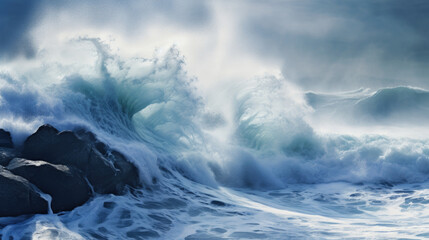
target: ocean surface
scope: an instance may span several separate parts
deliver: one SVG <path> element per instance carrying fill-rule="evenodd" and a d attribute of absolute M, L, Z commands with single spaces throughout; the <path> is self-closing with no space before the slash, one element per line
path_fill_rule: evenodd
<path fill-rule="evenodd" d="M 428 141 L 429 91 L 411 86 L 396 86 L 380 89 L 364 89 L 335 93 L 302 92 L 282 76 L 273 75 L 257 76 L 232 83 L 219 92 L 219 102 L 210 103 L 195 85 L 196 79 L 186 71 L 185 59 L 175 47 L 158 51 L 150 58 L 123 58 L 111 53 L 108 46 L 96 39 L 81 39 L 70 44 L 68 51 L 77 51 L 93 57 L 89 63 L 78 59 L 54 62 L 48 51 L 37 65 L 5 68 L 0 75 L 0 128 L 10 131 L 16 146 L 43 124 L 48 123 L 61 130 L 70 130 L 83 127 L 95 133 L 98 138 L 123 153 L 138 166 L 144 187 L 140 189 L 133 189 L 123 196 L 100 195 L 70 212 L 14 218 L 0 218 L 0 234 L 3 239 L 271 239 L 417 239 L 429 238 L 429 210 L 425 209 L 429 201 L 429 148 Z"/>

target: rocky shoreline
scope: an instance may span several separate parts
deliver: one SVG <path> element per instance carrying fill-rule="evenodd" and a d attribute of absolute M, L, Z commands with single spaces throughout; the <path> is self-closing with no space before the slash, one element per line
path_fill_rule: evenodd
<path fill-rule="evenodd" d="M 10 133 L 0 128 L 0 205 L 0 217 L 11 217 L 29 214 L 43 214 L 51 211 L 55 213 L 65 211 L 69 211 L 83 204 L 96 194 L 114 194 L 119 195 L 125 193 L 128 187 L 140 187 L 140 181 L 137 167 L 126 159 L 124 155 L 98 140 L 94 134 L 86 130 L 70 131 L 60 131 L 49 125 L 43 125 L 34 133 L 27 138 L 21 148 L 15 148 Z"/>

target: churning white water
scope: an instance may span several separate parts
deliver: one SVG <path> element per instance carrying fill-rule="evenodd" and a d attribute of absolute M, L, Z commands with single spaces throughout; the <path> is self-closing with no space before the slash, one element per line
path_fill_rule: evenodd
<path fill-rule="evenodd" d="M 67 46 L 93 58 L 91 65 L 84 61 L 54 62 L 45 57 L 38 66 L 6 69 L 0 77 L 0 127 L 10 131 L 17 146 L 42 124 L 48 123 L 61 130 L 84 127 L 95 133 L 100 139 L 126 155 L 139 169 L 144 188 L 132 190 L 124 196 L 100 195 L 70 212 L 14 218 L 0 218 L 1 239 L 255 239 L 405 238 L 410 239 L 429 237 L 429 213 L 426 209 L 429 199 L 428 181 L 429 173 L 429 147 L 427 139 L 423 136 L 425 120 L 429 113 L 429 94 L 426 90 L 409 87 L 386 88 L 373 92 L 363 89 L 357 91 L 334 94 L 303 92 L 281 76 L 267 75 L 232 83 L 218 96 L 226 100 L 209 106 L 194 84 L 195 80 L 186 72 L 184 59 L 176 48 L 157 51 L 153 57 L 125 59 L 111 53 L 99 39 L 80 39 Z"/>

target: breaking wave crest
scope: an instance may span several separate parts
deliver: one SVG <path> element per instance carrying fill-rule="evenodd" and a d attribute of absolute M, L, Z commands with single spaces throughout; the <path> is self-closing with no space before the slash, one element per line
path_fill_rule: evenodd
<path fill-rule="evenodd" d="M 231 120 L 218 113 L 209 115 L 203 99 L 193 85 L 194 78 L 190 77 L 184 67 L 184 59 L 176 48 L 159 51 L 150 59 L 140 58 L 124 59 L 109 52 L 108 47 L 96 39 L 79 39 L 80 43 L 90 44 L 96 55 L 93 71 L 89 75 L 85 66 L 81 72 L 75 67 L 67 75 L 57 79 L 35 82 L 27 79 L 28 72 L 4 72 L 0 77 L 0 108 L 1 114 L 0 127 L 11 131 L 17 145 L 41 124 L 49 123 L 60 129 L 80 127 L 88 128 L 114 147 L 122 149 L 138 165 L 148 185 L 153 177 L 162 178 L 160 168 L 179 173 L 195 181 L 213 186 L 222 185 L 255 188 L 279 188 L 291 183 L 319 183 L 341 181 L 356 183 L 402 183 L 427 181 L 429 174 L 429 149 L 426 141 L 377 135 L 357 136 L 341 134 L 323 134 L 316 131 L 307 120 L 309 116 L 325 111 L 334 116 L 333 112 L 350 111 L 353 116 L 365 116 L 358 119 L 381 119 L 411 112 L 419 116 L 426 116 L 429 93 L 424 90 L 405 87 L 382 89 L 373 94 L 362 90 L 341 95 L 309 93 L 303 94 L 281 76 L 265 76 L 246 81 L 243 85 L 230 85 L 235 95 L 231 104 L 233 111 Z M 46 68 L 46 64 L 33 71 L 41 78 L 51 78 L 40 74 Z M 224 134 L 220 141 L 218 132 Z M 57 67 L 54 63 L 49 68 Z"/>

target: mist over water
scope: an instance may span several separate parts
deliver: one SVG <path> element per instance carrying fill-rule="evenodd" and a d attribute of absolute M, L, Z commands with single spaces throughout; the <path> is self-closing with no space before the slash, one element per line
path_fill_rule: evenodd
<path fill-rule="evenodd" d="M 314 79 L 302 80 L 314 76 L 311 70 L 303 73 L 301 81 L 289 58 L 279 60 L 277 54 L 254 52 L 248 52 L 250 41 L 238 46 L 231 39 L 243 39 L 235 29 L 243 21 L 249 24 L 258 16 L 245 11 L 235 15 L 214 4 L 184 4 L 181 8 L 185 13 L 195 8 L 197 13 L 207 8 L 207 13 L 184 19 L 182 12 L 154 4 L 153 22 L 137 24 L 137 28 L 161 24 L 178 30 L 198 18 L 202 22 L 183 31 L 161 34 L 163 46 L 144 41 L 131 47 L 123 43 L 136 41 L 125 38 L 114 40 L 90 23 L 84 34 L 64 31 L 48 21 L 50 17 L 62 16 L 59 20 L 67 23 L 74 5 L 61 4 L 48 8 L 45 23 L 33 28 L 34 45 L 40 47 L 33 56 L 8 55 L 0 64 L 0 127 L 10 132 L 17 147 L 41 125 L 48 123 L 61 130 L 87 129 L 95 133 L 100 140 L 122 153 L 139 168 L 143 189 L 132 189 L 123 196 L 99 195 L 70 212 L 0 219 L 0 235 L 2 239 L 263 239 L 423 238 L 427 237 L 429 192 L 427 188 L 429 173 L 429 150 L 427 118 L 429 114 L 429 93 L 421 79 L 385 84 L 381 81 L 373 85 L 348 84 L 349 79 L 340 82 L 342 86 L 329 88 L 333 80 L 321 75 L 321 83 L 310 86 Z M 293 44 L 277 46 L 283 51 L 295 45 L 300 36 L 308 42 L 310 25 L 287 25 L 284 31 L 295 36 Z M 292 15 L 302 19 L 302 11 L 310 11 L 310 3 L 300 5 L 292 1 L 289 6 L 300 11 Z M 323 24 L 334 37 L 342 25 L 331 19 Z M 269 32 L 273 29 L 257 24 L 249 36 L 259 35 L 252 40 L 262 41 L 261 28 Z M 207 32 L 209 37 L 199 33 L 233 19 L 231 26 Z M 80 23 L 91 20 L 78 19 L 67 27 L 74 30 Z M 321 36 L 322 46 L 330 39 L 323 32 L 311 37 Z M 193 48 L 189 42 L 193 37 L 204 40 Z M 213 36 L 217 36 L 213 49 L 205 45 Z M 307 56 L 300 56 L 295 66 L 299 71 L 302 62 Z M 274 6 L 268 5 L 259 12 L 262 16 Z M 182 19 L 171 27 L 171 16 Z M 360 76 L 373 73 L 364 66 Z M 43 33 L 51 31 L 53 38 L 42 38 Z M 88 4 L 84 9 L 92 9 L 100 3 Z M 144 31 L 157 35 L 156 31 L 147 27 Z M 169 37 L 178 41 L 177 45 L 168 43 Z M 327 11 L 317 17 L 326 20 Z M 343 77 L 351 76 L 349 67 Z M 282 66 L 290 65 L 291 74 Z M 326 55 L 319 52 L 319 57 L 325 59 Z M 320 74 L 320 68 L 314 68 L 314 72 Z M 271 40 L 277 44 L 281 37 Z M 228 6 L 242 6 L 237 2 Z M 341 68 L 337 63 L 333 70 Z"/>

